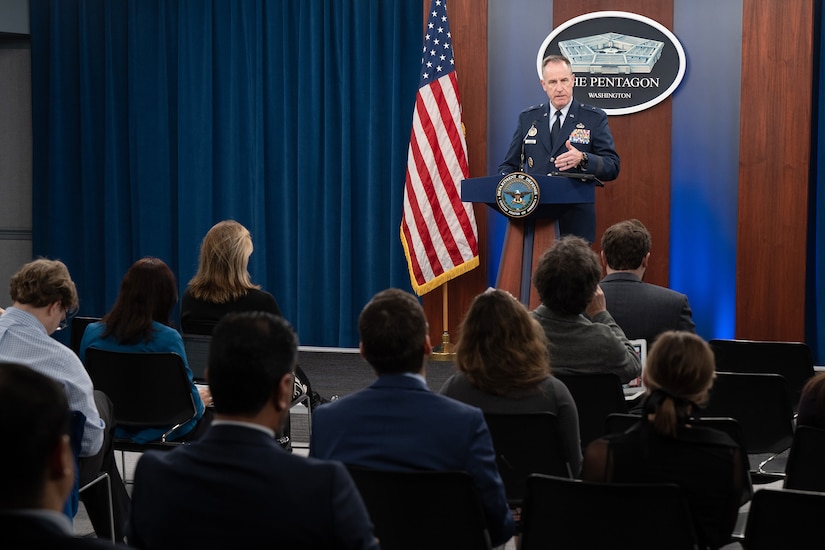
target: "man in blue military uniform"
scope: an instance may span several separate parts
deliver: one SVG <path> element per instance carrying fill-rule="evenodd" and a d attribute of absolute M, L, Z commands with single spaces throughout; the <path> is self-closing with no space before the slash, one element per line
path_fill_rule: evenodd
<path fill-rule="evenodd" d="M 519 170 L 536 175 L 547 175 L 552 172 L 587 173 L 603 181 L 613 180 L 619 175 L 620 161 L 607 121 L 607 116 L 602 110 L 579 102 L 573 98 L 574 75 L 569 60 L 562 56 L 552 55 L 543 59 L 541 84 L 550 101 L 527 109 L 520 114 L 517 128 L 507 154 L 498 169 L 499 174 L 504 175 Z M 596 224 L 594 203 L 553 205 L 545 214 L 558 221 L 560 235 L 571 234 L 580 236 L 592 243 L 595 239 Z M 582 185 L 593 185 L 590 181 Z"/>

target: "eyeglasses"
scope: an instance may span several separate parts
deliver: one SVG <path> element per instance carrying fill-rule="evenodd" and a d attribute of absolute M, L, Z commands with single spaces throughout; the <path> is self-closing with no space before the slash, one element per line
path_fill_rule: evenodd
<path fill-rule="evenodd" d="M 71 319 L 77 314 L 78 309 L 74 308 L 70 309 L 64 308 L 64 316 L 57 328 L 54 330 L 59 331 L 63 330 L 67 328 Z"/>

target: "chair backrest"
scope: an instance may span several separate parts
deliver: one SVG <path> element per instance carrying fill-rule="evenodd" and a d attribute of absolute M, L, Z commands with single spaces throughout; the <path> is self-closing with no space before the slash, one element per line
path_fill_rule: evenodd
<path fill-rule="evenodd" d="M 79 356 L 82 339 L 86 328 L 89 324 L 102 320 L 98 317 L 82 316 L 71 318 L 70 335 L 70 348 Z"/>
<path fill-rule="evenodd" d="M 364 501 L 375 528 L 382 550 L 417 550 L 423 548 L 461 550 L 489 550 L 491 545 L 483 509 L 471 477 L 468 473 L 455 471 L 445 472 L 425 471 L 401 472 L 377 470 L 349 465 L 348 469 Z"/>
<path fill-rule="evenodd" d="M 197 414 L 185 365 L 181 357 L 174 353 L 128 353 L 88 348 L 85 357 L 85 366 L 96 389 L 104 392 L 113 403 L 118 425 L 124 427 L 167 426 L 185 423 Z"/>
<path fill-rule="evenodd" d="M 747 452 L 751 454 L 779 453 L 789 448 L 793 437 L 793 412 L 789 399 L 784 377 L 778 374 L 717 372 L 708 403 L 702 412 L 702 417 L 728 417 L 736 419 L 741 427 Z"/>
<path fill-rule="evenodd" d="M 809 426 L 802 425 L 796 427 L 790 451 L 787 459 L 785 473 L 784 488 L 825 492 L 825 430 Z"/>
<path fill-rule="evenodd" d="M 521 550 L 556 548 L 582 549 L 599 548 L 633 548 L 637 550 L 667 548 L 671 550 L 694 549 L 697 540 L 688 503 L 680 488 L 676 484 L 624 483 L 600 483 L 534 474 L 528 478 L 522 514 Z"/>
<path fill-rule="evenodd" d="M 728 417 L 703 417 L 695 420 L 695 424 L 712 428 L 726 433 L 746 452 L 745 442 L 741 427 L 736 419 Z M 611 413 L 606 420 L 605 429 L 606 433 L 620 433 L 625 431 L 638 423 L 641 418 L 639 415 L 624 413 Z"/>
<path fill-rule="evenodd" d="M 84 432 L 86 417 L 81 411 L 71 411 L 69 428 L 70 444 L 75 462 L 75 467 L 74 484 L 72 492 L 70 493 L 64 506 L 64 514 L 71 519 L 75 517 L 78 509 L 79 499 L 79 472 L 78 461 L 81 450 L 82 437 Z"/>
<path fill-rule="evenodd" d="M 732 440 L 738 444 L 741 450 L 743 478 L 742 482 L 743 488 L 741 504 L 748 502 L 753 497 L 753 489 L 751 477 L 749 471 L 750 467 L 743 433 L 737 419 L 726 417 L 704 417 L 695 420 L 694 424 L 712 428 L 723 432 L 730 436 Z M 611 434 L 624 432 L 637 424 L 641 419 L 641 415 L 613 413 L 608 416 L 605 426 L 606 433 Z"/>
<path fill-rule="evenodd" d="M 206 379 L 206 372 L 208 361 L 208 356 L 211 339 L 211 335 L 204 335 L 188 334 L 184 333 L 182 336 L 188 364 L 196 382 L 204 382 Z"/>
<path fill-rule="evenodd" d="M 808 345 L 802 342 L 784 342 L 720 339 L 711 339 L 709 343 L 714 353 L 717 371 L 748 373 L 769 373 L 780 374 L 785 378 L 791 405 L 796 410 L 800 397 L 802 388 L 807 380 L 814 375 L 814 362 L 812 353 Z"/>
<path fill-rule="evenodd" d="M 497 465 L 504 484 L 506 496 L 511 506 L 520 506 L 524 495 L 526 479 L 532 472 L 567 477 L 572 477 L 568 458 L 565 453 L 559 429 L 557 416 L 550 412 L 537 412 L 518 414 L 504 414 L 484 413 L 485 419 L 490 431 L 496 456 Z"/>
<path fill-rule="evenodd" d="M 556 377 L 566 385 L 576 404 L 579 418 L 581 443 L 583 449 L 592 441 L 604 435 L 605 419 L 609 413 L 627 413 L 627 405 L 622 387 L 621 381 L 615 373 L 589 373 L 587 374 L 576 374 L 556 375 Z"/>
<path fill-rule="evenodd" d="M 825 515 L 825 493 L 785 489 L 777 490 L 765 488 L 756 491 L 749 509 L 745 531 L 744 547 L 750 550 L 773 550 L 779 548 L 814 548 L 821 544 L 822 530 L 820 522 Z"/>

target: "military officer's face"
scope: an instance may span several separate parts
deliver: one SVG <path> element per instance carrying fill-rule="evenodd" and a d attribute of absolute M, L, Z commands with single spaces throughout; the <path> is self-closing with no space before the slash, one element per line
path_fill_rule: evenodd
<path fill-rule="evenodd" d="M 574 84 L 574 75 L 565 62 L 548 62 L 543 69 L 543 78 L 541 82 L 542 87 L 546 93 L 552 105 L 556 109 L 560 109 L 569 103 L 572 97 L 572 93 Z"/>

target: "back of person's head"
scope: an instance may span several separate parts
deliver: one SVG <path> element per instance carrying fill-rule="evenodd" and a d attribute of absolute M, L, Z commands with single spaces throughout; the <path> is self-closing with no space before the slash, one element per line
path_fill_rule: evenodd
<path fill-rule="evenodd" d="M 640 267 L 644 259 L 651 250 L 651 236 L 646 227 L 638 219 L 630 219 L 615 224 L 609 227 L 602 236 L 601 247 L 607 264 L 611 269 L 619 271 L 635 270 Z"/>
<path fill-rule="evenodd" d="M 244 296 L 251 289 L 259 289 L 261 285 L 253 285 L 248 270 L 248 261 L 254 249 L 250 232 L 239 222 L 232 220 L 224 220 L 214 225 L 206 234 L 201 245 L 198 270 L 189 283 L 189 291 L 195 299 L 216 303 L 226 303 Z"/>
<path fill-rule="evenodd" d="M 678 423 L 686 419 L 694 412 L 694 408 L 706 404 L 715 374 L 715 358 L 710 346 L 700 337 L 693 333 L 682 331 L 666 331 L 658 336 L 651 348 L 643 374 L 643 378 L 649 395 L 645 411 L 655 413 L 654 428 L 659 434 L 674 435 Z"/>
<path fill-rule="evenodd" d="M 601 278 L 601 268 L 599 259 L 586 240 L 576 236 L 568 235 L 556 241 L 540 258 L 533 276 L 533 282 L 542 303 L 552 311 L 560 314 L 577 315 L 583 312 L 593 297 Z"/>
<path fill-rule="evenodd" d="M 0 474 L 2 478 L 0 494 L 0 510 L 27 508 L 40 508 L 50 464 L 69 428 L 69 411 L 65 393 L 58 383 L 26 366 L 10 363 L 0 363 L 0 437 L 4 443 L 0 458 Z M 68 484 L 66 494 L 71 489 Z"/>
<path fill-rule="evenodd" d="M 103 319 L 106 326 L 104 336 L 113 335 L 121 344 L 132 344 L 152 339 L 152 321 L 169 326 L 171 311 L 178 299 L 177 283 L 174 274 L 165 262 L 155 257 L 145 257 L 135 262 L 126 273 L 122 280 L 119 294 L 112 309 Z"/>
<path fill-rule="evenodd" d="M 456 347 L 456 366 L 470 382 L 484 392 L 499 395 L 506 395 L 534 387 L 550 376 L 550 363 L 546 336 L 538 321 L 533 318 L 525 307 L 506 291 L 489 289 L 473 300 L 460 328 L 460 337 Z"/>
<path fill-rule="evenodd" d="M 270 397 L 274 395 L 283 377 L 294 372 L 297 358 L 297 337 L 291 326 L 285 319 L 266 312 L 240 312 L 226 314 L 214 328 L 209 351 L 207 377 L 216 413 L 250 417 L 261 411 Z"/>
<path fill-rule="evenodd" d="M 417 299 L 406 291 L 390 288 L 377 293 L 365 306 L 359 315 L 359 329 L 362 355 L 378 374 L 386 374 L 410 372 L 420 372 L 423 366 L 428 328 L 427 322 L 423 309 Z"/>
<path fill-rule="evenodd" d="M 58 260 L 50 260 L 41 258 L 23 265 L 11 278 L 9 288 L 11 300 L 37 308 L 43 307 L 58 302 L 68 311 L 76 310 L 78 306 L 78 294 L 74 283 L 65 264 Z"/>
<path fill-rule="evenodd" d="M 806 425 L 815 427 L 825 429 L 825 372 L 819 372 L 808 380 L 803 387 L 798 407 L 797 425 Z"/>

